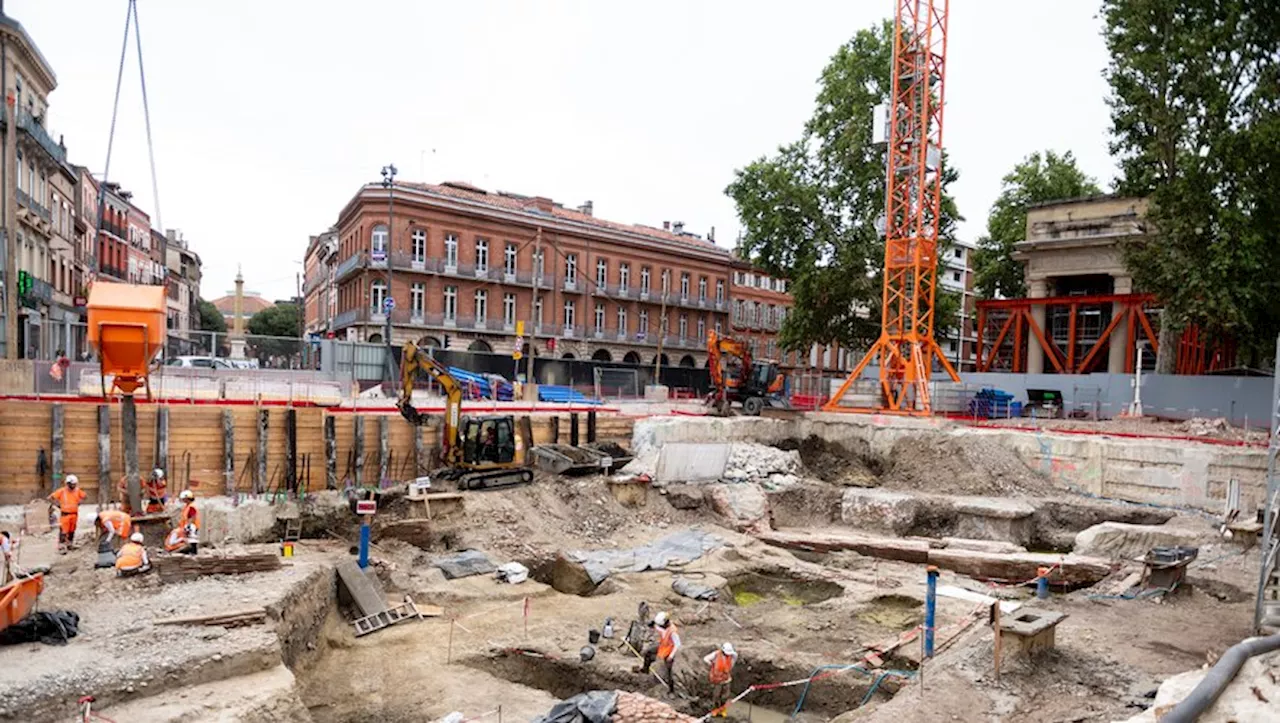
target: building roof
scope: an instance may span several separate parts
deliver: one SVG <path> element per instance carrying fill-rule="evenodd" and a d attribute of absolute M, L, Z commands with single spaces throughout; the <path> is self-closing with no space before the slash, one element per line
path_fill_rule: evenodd
<path fill-rule="evenodd" d="M 242 314 L 250 316 L 273 306 L 272 302 L 258 295 L 245 293 L 242 302 Z M 234 314 L 235 296 L 231 294 L 214 299 L 211 303 L 225 315 Z"/>
<path fill-rule="evenodd" d="M 691 234 L 677 233 L 643 225 L 613 222 L 573 209 L 567 208 L 546 198 L 532 197 L 506 192 L 491 193 L 467 183 L 450 181 L 440 184 L 412 183 L 397 183 L 396 185 L 465 200 L 504 210 L 521 212 L 594 226 L 602 229 L 632 233 L 668 242 L 683 243 L 702 249 L 718 251 L 728 255 L 728 250 L 718 246 L 713 242 Z"/>

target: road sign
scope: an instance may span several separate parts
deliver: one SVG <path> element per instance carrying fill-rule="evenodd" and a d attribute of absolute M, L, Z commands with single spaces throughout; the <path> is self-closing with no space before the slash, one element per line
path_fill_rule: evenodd
<path fill-rule="evenodd" d="M 515 331 L 517 337 L 522 337 L 524 329 L 524 322 L 521 320 L 516 320 Z"/>
<path fill-rule="evenodd" d="M 356 514 L 362 516 L 375 514 L 377 509 L 377 504 L 376 500 L 358 500 L 356 503 Z"/>
<path fill-rule="evenodd" d="M 382 262 L 386 261 L 386 251 L 382 249 L 373 249 L 371 253 L 372 261 L 377 262 Z"/>
<path fill-rule="evenodd" d="M 517 361 L 522 360 L 523 356 L 522 352 L 518 349 L 512 353 L 512 358 Z"/>
<path fill-rule="evenodd" d="M 395 309 L 396 305 L 395 301 L 393 297 L 387 297 L 384 302 L 384 311 L 389 312 Z"/>

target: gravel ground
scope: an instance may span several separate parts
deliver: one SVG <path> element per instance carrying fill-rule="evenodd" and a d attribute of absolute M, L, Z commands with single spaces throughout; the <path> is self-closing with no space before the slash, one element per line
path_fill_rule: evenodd
<path fill-rule="evenodd" d="M 290 566 L 274 572 L 235 576 L 215 576 L 190 582 L 161 585 L 155 574 L 134 579 L 117 579 L 112 570 L 93 570 L 94 545 L 86 545 L 56 560 L 39 604 L 42 610 L 71 610 L 80 615 L 79 635 L 63 647 L 32 643 L 0 648 L 0 669 L 5 670 L 6 683 L 0 687 L 0 720 L 39 721 L 67 713 L 81 695 L 94 695 L 103 703 L 148 695 L 192 679 L 207 681 L 264 670 L 280 663 L 279 641 L 274 622 L 232 629 L 187 625 L 155 626 L 154 619 L 262 607 L 278 603 L 292 589 L 330 566 L 334 552 L 306 552 Z"/>

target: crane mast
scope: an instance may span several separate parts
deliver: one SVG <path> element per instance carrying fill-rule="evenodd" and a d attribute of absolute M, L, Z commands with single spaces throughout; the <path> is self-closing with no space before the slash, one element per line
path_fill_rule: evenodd
<path fill-rule="evenodd" d="M 938 236 L 941 223 L 942 145 L 948 0 L 896 0 L 887 158 L 887 179 L 881 335 L 824 408 L 828 411 L 850 411 L 838 404 L 871 360 L 878 361 L 880 380 L 880 412 L 926 415 L 931 412 L 929 385 L 934 357 L 955 382 L 960 379 L 933 338 Z"/>

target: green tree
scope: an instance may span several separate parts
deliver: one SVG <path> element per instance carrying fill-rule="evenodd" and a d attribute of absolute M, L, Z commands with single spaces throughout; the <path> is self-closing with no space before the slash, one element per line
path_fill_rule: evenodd
<path fill-rule="evenodd" d="M 279 361 L 273 358 L 293 356 L 299 352 L 301 345 L 299 340 L 300 330 L 300 310 L 297 304 L 290 302 L 282 302 L 258 312 L 251 317 L 247 326 L 247 333 L 251 335 L 249 347 L 251 352 L 262 364 L 279 365 Z"/>
<path fill-rule="evenodd" d="M 1025 239 L 1027 208 L 1033 204 L 1097 194 L 1101 192 L 1095 181 L 1080 170 L 1070 150 L 1062 155 L 1050 150 L 1031 154 L 1019 163 L 1002 180 L 1002 189 L 989 214 L 986 234 L 978 240 L 978 248 L 974 258 L 975 286 L 983 299 L 1024 297 L 1026 293 L 1022 264 L 1012 258 L 1014 244 Z"/>
<path fill-rule="evenodd" d="M 879 334 L 884 243 L 875 226 L 885 207 L 885 147 L 872 139 L 874 107 L 887 101 L 891 89 L 890 78 L 892 24 L 887 22 L 860 32 L 838 50 L 821 74 L 814 111 L 798 141 L 779 148 L 775 155 L 760 158 L 738 170 L 725 192 L 734 200 L 744 229 L 736 252 L 771 273 L 787 277 L 795 303 L 779 333 L 784 349 L 805 349 L 815 343 L 835 342 L 850 348 L 866 348 Z M 958 176 L 944 160 L 944 192 L 940 247 L 950 245 L 959 216 L 946 188 Z M 959 297 L 939 291 L 935 307 L 939 333 L 946 333 L 957 317 Z"/>
<path fill-rule="evenodd" d="M 1111 58 L 1106 74 L 1111 88 L 1112 151 L 1118 157 L 1122 174 L 1116 189 L 1122 193 L 1147 196 L 1151 200 L 1152 242 L 1126 246 L 1126 262 L 1140 289 L 1156 294 L 1163 305 L 1159 370 L 1172 370 L 1174 331 L 1192 322 L 1212 336 L 1234 336 L 1249 363 L 1258 363 L 1272 346 L 1280 324 L 1280 276 L 1273 270 L 1280 251 L 1280 94 L 1280 15 L 1274 2 L 1247 2 L 1243 0 L 1106 0 L 1103 5 L 1104 34 Z"/>
<path fill-rule="evenodd" d="M 226 323 L 222 314 L 215 305 L 202 298 L 198 300 L 199 328 L 202 331 L 222 333 L 227 331 Z"/>

